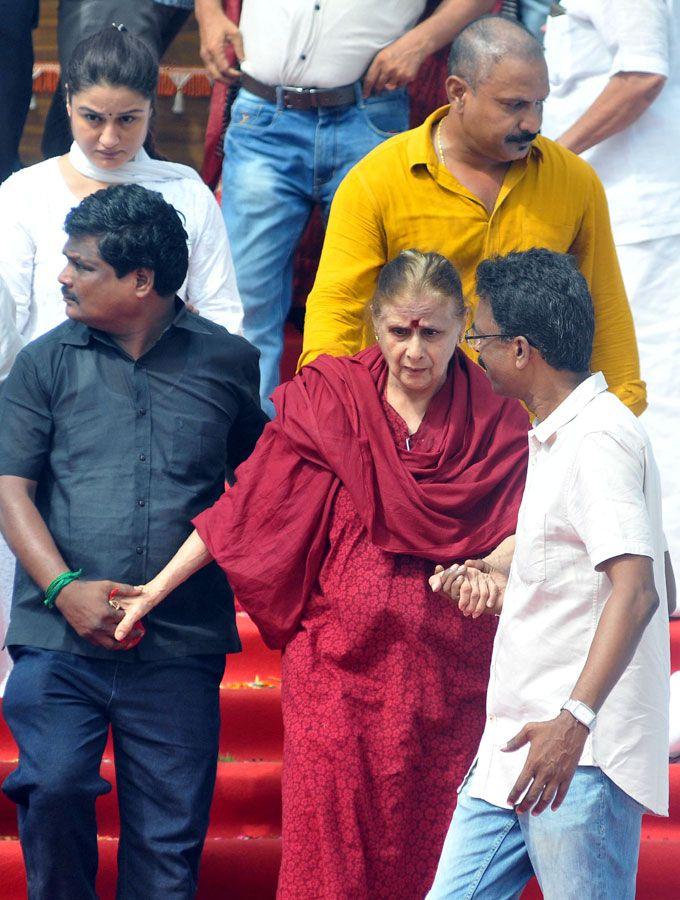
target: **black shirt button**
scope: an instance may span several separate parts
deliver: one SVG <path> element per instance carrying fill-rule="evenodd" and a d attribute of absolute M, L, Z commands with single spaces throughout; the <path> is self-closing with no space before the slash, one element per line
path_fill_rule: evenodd
<path fill-rule="evenodd" d="M 306 54 L 301 54 L 300 57 L 301 60 L 306 60 Z"/>
<path fill-rule="evenodd" d="M 319 11 L 320 9 L 320 5 L 318 2 L 316 5 L 315 3 L 314 9 L 315 11 Z"/>
<path fill-rule="evenodd" d="M 145 505 L 145 500 L 141 499 L 140 498 L 137 502 L 139 507 L 144 507 Z"/>
<path fill-rule="evenodd" d="M 139 412 L 139 416 L 143 416 L 146 415 L 147 410 L 144 408 L 140 408 L 138 412 Z"/>
<path fill-rule="evenodd" d="M 144 551 L 143 547 L 139 546 L 136 547 L 136 552 L 138 555 L 142 555 Z"/>
<path fill-rule="evenodd" d="M 146 458 L 145 454 L 141 453 L 143 454 L 139 454 L 139 460 L 141 461 L 145 461 L 146 459 Z"/>

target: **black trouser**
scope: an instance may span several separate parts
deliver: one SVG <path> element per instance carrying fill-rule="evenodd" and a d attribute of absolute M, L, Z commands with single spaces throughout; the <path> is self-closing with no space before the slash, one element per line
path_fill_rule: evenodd
<path fill-rule="evenodd" d="M 38 0 L 0 0 L 0 183 L 19 167 L 18 149 L 32 93 L 33 48 L 31 30 L 37 24 Z"/>
<path fill-rule="evenodd" d="M 145 41 L 160 60 L 190 14 L 188 10 L 165 6 L 150 0 L 60 0 L 58 11 L 58 44 L 60 65 L 63 73 L 76 45 L 85 38 L 114 23 L 123 24 L 133 33 Z M 44 158 L 65 154 L 73 141 L 66 111 L 63 89 L 61 83 L 56 90 L 46 119 L 41 148 Z"/>

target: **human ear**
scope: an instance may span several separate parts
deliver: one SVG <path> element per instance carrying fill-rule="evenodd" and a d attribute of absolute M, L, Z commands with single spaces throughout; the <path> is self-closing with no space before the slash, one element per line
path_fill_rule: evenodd
<path fill-rule="evenodd" d="M 532 350 L 532 348 L 525 337 L 519 336 L 513 340 L 513 345 L 515 360 L 515 365 L 518 370 L 522 370 L 528 365 Z"/>
<path fill-rule="evenodd" d="M 446 79 L 445 85 L 447 97 L 452 108 L 455 112 L 459 112 L 463 110 L 465 96 L 470 89 L 468 84 L 460 77 L 453 75 Z"/>
<path fill-rule="evenodd" d="M 137 296 L 141 299 L 147 296 L 154 288 L 154 271 L 148 268 L 140 268 L 135 271 L 135 289 Z"/>

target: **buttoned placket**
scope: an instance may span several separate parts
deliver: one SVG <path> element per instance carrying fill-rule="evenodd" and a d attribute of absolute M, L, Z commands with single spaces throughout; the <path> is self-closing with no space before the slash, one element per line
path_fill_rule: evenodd
<path fill-rule="evenodd" d="M 148 542 L 150 509 L 151 455 L 151 417 L 148 373 L 144 363 L 138 360 L 133 365 L 132 375 L 135 430 L 135 450 L 137 457 L 134 463 L 135 508 L 133 518 L 133 533 L 131 537 L 135 551 L 133 561 L 134 583 L 145 583 L 147 579 Z"/>

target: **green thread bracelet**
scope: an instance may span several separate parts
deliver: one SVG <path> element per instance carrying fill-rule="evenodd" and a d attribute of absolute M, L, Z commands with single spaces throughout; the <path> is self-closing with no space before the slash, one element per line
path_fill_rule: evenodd
<path fill-rule="evenodd" d="M 75 571 L 67 571 L 57 576 L 48 586 L 45 592 L 43 603 L 48 609 L 52 609 L 59 592 L 66 586 L 80 577 L 82 573 L 82 568 Z"/>

